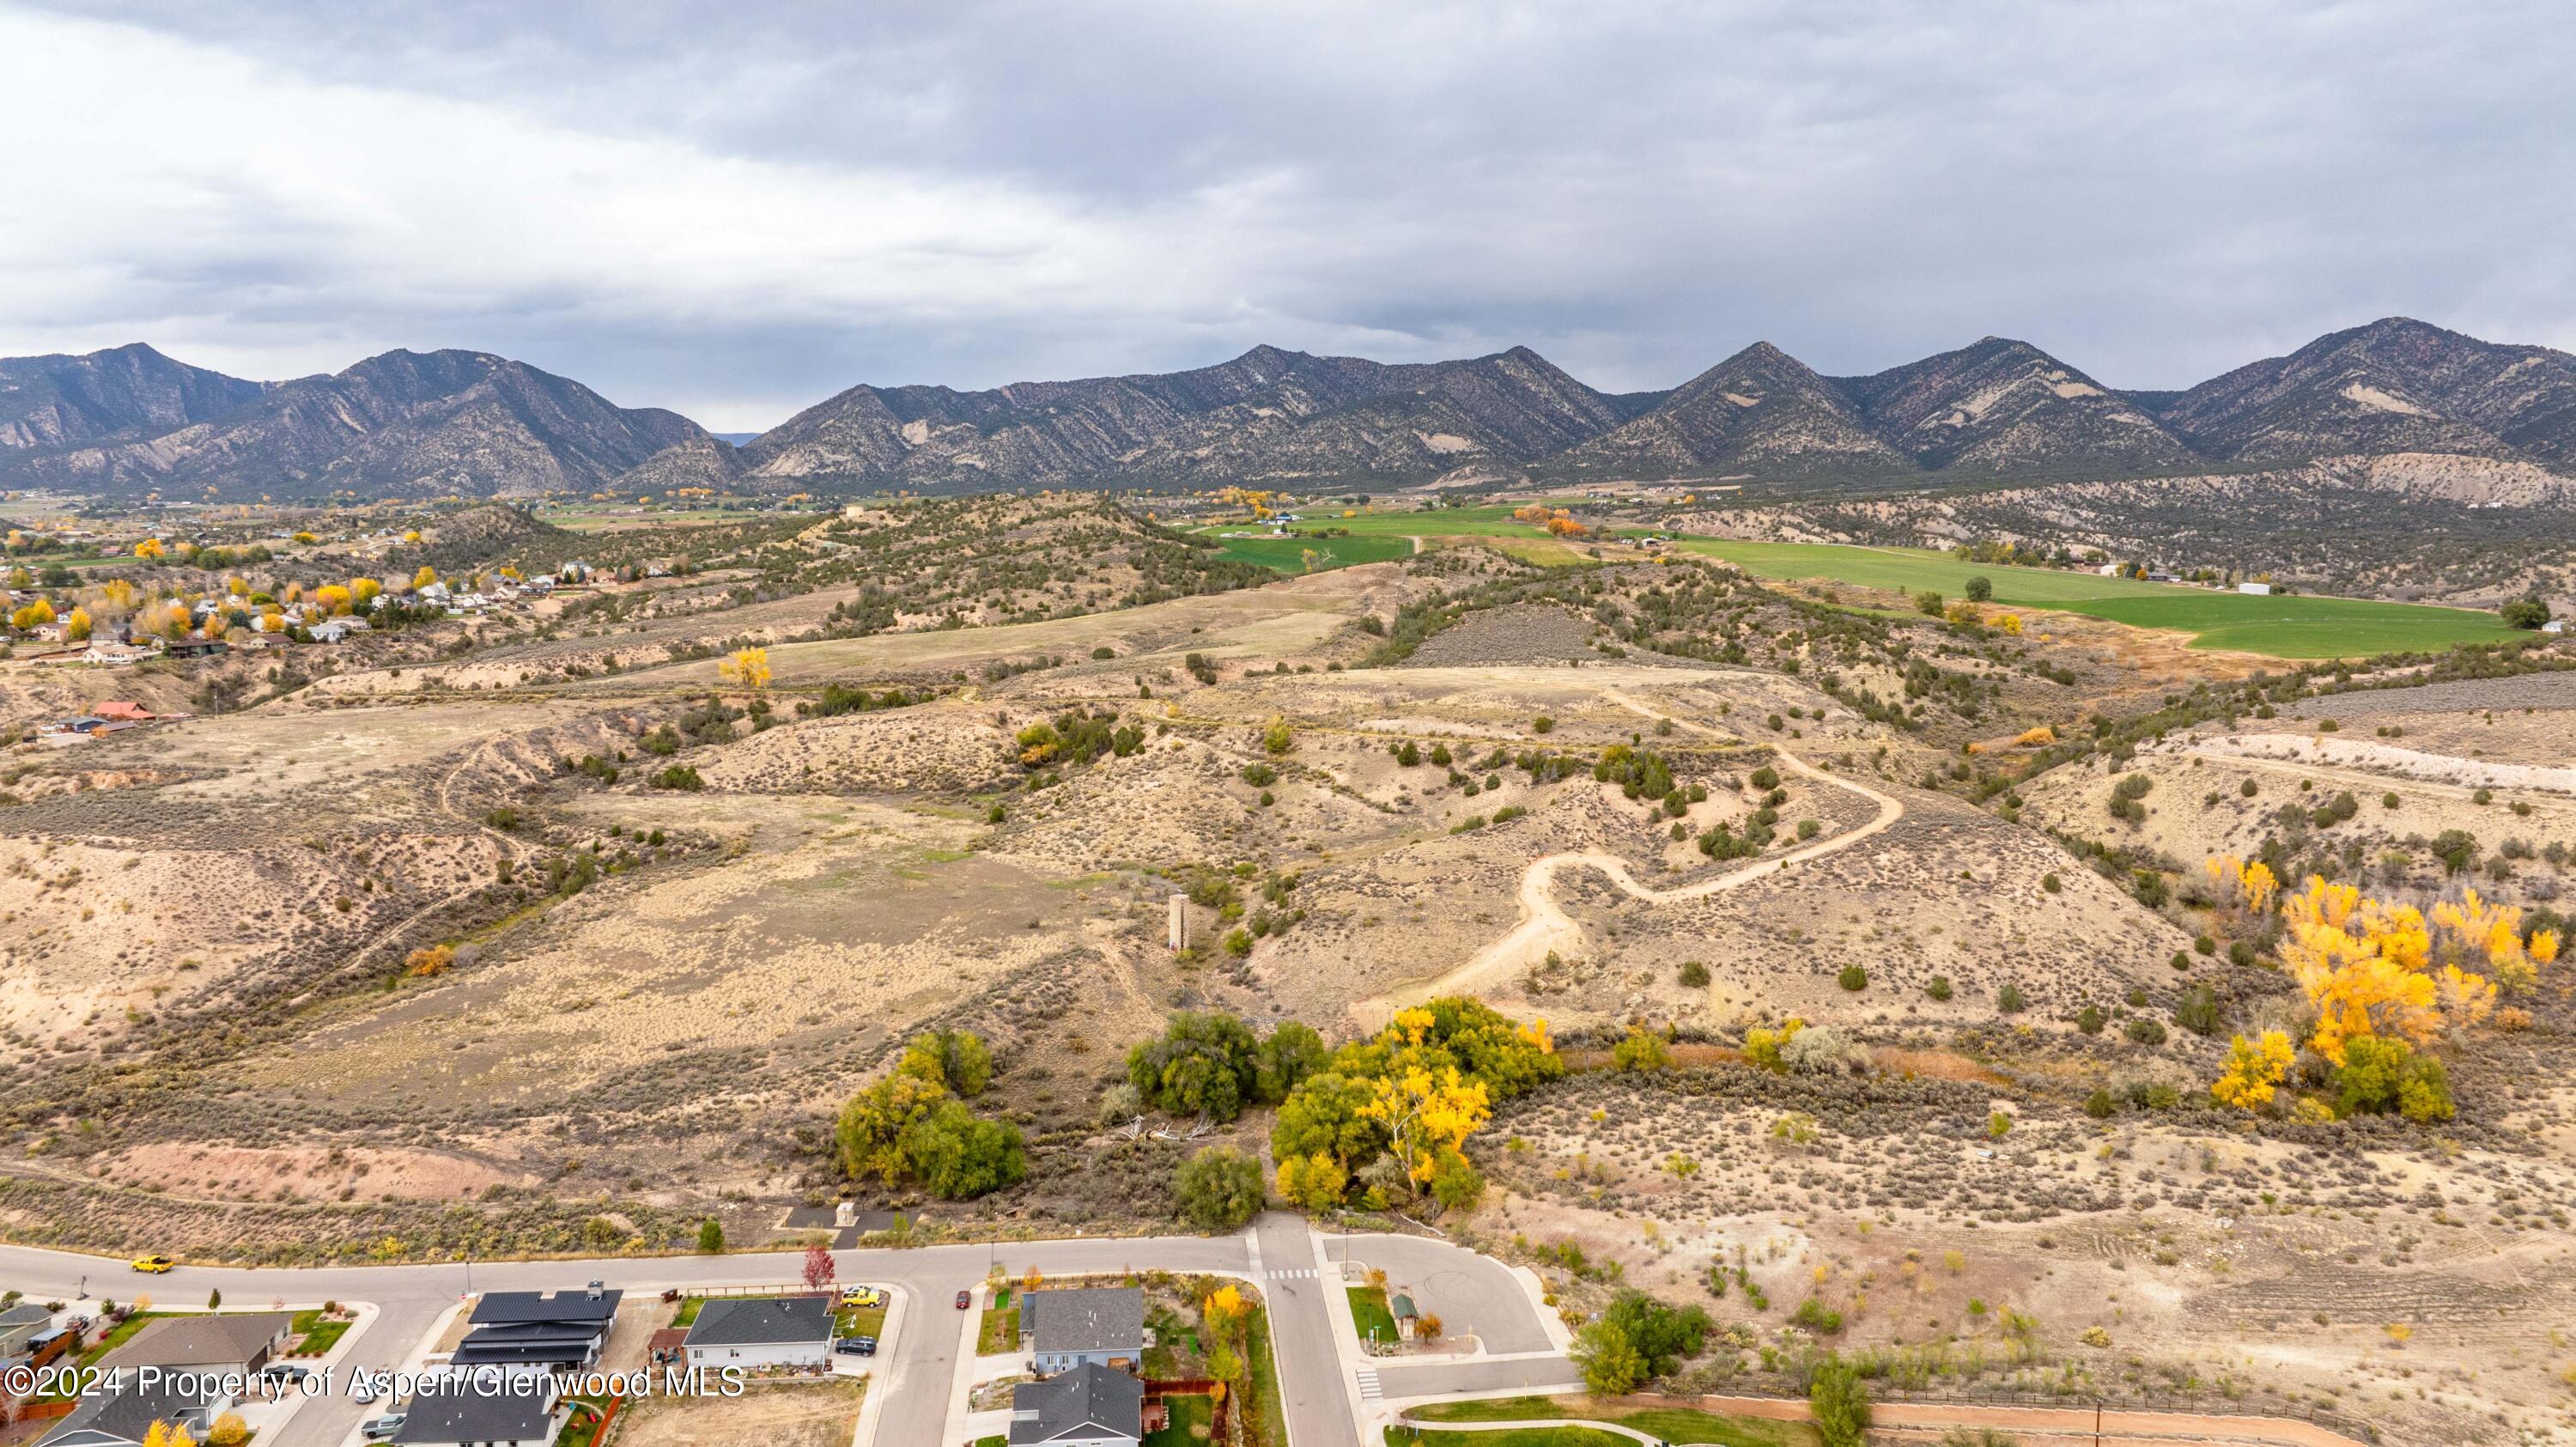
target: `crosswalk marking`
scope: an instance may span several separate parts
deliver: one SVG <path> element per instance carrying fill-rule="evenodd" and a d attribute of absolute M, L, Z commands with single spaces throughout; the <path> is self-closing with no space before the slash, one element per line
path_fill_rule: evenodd
<path fill-rule="evenodd" d="M 1376 1368 L 1359 1368 L 1355 1370 L 1361 1398 L 1364 1402 L 1381 1400 L 1381 1386 Z"/>
<path fill-rule="evenodd" d="M 1299 1279 L 1316 1279 L 1320 1274 L 1317 1268 L 1286 1268 L 1269 1270 L 1267 1274 L 1270 1279 L 1276 1280 Z"/>

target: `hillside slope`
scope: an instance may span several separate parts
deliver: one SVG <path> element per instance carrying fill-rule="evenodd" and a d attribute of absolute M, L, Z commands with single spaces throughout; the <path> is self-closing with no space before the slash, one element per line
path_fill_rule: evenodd
<path fill-rule="evenodd" d="M 0 359 L 0 453 L 53 450 L 120 436 L 157 433 L 225 416 L 254 403 L 268 386 L 177 362 L 145 344 L 133 344 L 83 355 L 49 355 Z"/>
<path fill-rule="evenodd" d="M 0 463 L 0 474 L 18 482 L 117 491 L 163 487 L 212 488 L 221 491 L 343 491 L 369 497 L 453 493 L 506 496 L 601 486 L 665 448 L 706 436 L 694 423 L 668 411 L 620 409 L 579 383 L 489 353 L 395 351 L 368 359 L 338 374 L 279 384 L 245 409 L 139 440 L 104 443 Z"/>

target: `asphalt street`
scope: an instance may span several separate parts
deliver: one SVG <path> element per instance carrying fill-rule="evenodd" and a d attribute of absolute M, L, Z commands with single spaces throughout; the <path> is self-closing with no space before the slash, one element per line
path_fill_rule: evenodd
<path fill-rule="evenodd" d="M 901 1325 L 879 1362 L 876 1447 L 943 1443 L 959 1371 L 962 1327 L 953 1303 L 958 1290 L 979 1288 L 996 1266 L 1015 1276 L 1033 1265 L 1049 1276 L 1153 1270 L 1234 1274 L 1255 1280 L 1269 1301 L 1291 1447 L 1359 1447 L 1352 1379 L 1324 1293 L 1341 1289 L 1333 1263 L 1351 1254 L 1418 1288 L 1463 1331 L 1470 1323 L 1491 1352 L 1547 1350 L 1552 1345 L 1536 1308 L 1507 1267 L 1458 1247 L 1401 1237 L 1332 1238 L 1330 1260 L 1320 1260 L 1305 1219 L 1273 1212 L 1241 1234 L 1223 1237 L 1126 1238 L 856 1250 L 835 1253 L 840 1283 L 876 1283 L 907 1294 Z M 281 1268 L 176 1267 L 164 1276 L 136 1276 L 119 1260 L 0 1245 L 0 1287 L 15 1287 L 35 1299 L 150 1295 L 166 1307 L 197 1303 L 218 1289 L 229 1307 L 371 1302 L 378 1311 L 351 1339 L 340 1360 L 359 1366 L 398 1366 L 410 1360 L 440 1316 L 473 1291 L 575 1289 L 592 1280 L 629 1291 L 793 1284 L 800 1258 L 782 1253 L 499 1263 Z M 1385 1368 L 1390 1399 L 1482 1390 L 1498 1368 L 1503 1386 L 1563 1381 L 1573 1374 L 1558 1357 L 1498 1362 L 1468 1361 Z M 342 1447 L 358 1423 L 379 1410 L 337 1393 L 305 1402 L 275 1437 L 274 1447 Z"/>

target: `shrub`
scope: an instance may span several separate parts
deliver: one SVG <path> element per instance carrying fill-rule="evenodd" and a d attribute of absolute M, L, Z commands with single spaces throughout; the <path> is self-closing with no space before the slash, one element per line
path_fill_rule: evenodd
<path fill-rule="evenodd" d="M 1264 1197 L 1261 1168 L 1257 1159 L 1232 1147 L 1216 1147 L 1201 1151 L 1176 1169 L 1173 1184 L 1173 1195 L 1183 1217 L 1198 1229 L 1214 1232 L 1238 1229 L 1262 1208 Z"/>
<path fill-rule="evenodd" d="M 2041 886 L 2045 892 L 2053 895 L 2061 892 L 2063 886 L 2060 876 L 2053 871 L 2042 875 Z"/>
<path fill-rule="evenodd" d="M 2167 1037 L 2167 1031 L 2161 1023 L 2145 1016 L 2139 1016 L 2130 1018 L 2125 1031 L 2128 1039 L 2135 1043 L 2151 1046 L 2162 1045 Z"/>
<path fill-rule="evenodd" d="M 2240 939 L 2230 943 L 2227 952 L 2230 963 L 2239 967 L 2249 967 L 2255 964 L 2258 956 L 2255 946 L 2249 941 Z"/>
<path fill-rule="evenodd" d="M 1955 991 L 1951 981 L 1944 975 L 1935 974 L 1927 983 L 1926 994 L 1932 999 L 1938 1002 L 1945 1002 L 1953 998 Z"/>
<path fill-rule="evenodd" d="M 1555 724 L 1555 720 L 1549 716 L 1540 715 L 1532 719 L 1532 727 L 1534 732 L 1543 735 L 1551 732 Z"/>
<path fill-rule="evenodd" d="M 1612 1049 L 1613 1068 L 1625 1072 L 1661 1071 L 1670 1069 L 1673 1062 L 1671 1052 L 1664 1040 L 1640 1027 L 1632 1027 L 1630 1033 Z"/>
<path fill-rule="evenodd" d="M 2336 1111 L 2341 1115 L 2398 1113 L 2417 1124 L 2449 1119 L 2455 1114 L 2445 1068 L 2437 1058 L 2415 1052 L 2405 1041 L 2367 1035 L 2345 1042 L 2345 1064 L 2335 1072 Z"/>
<path fill-rule="evenodd" d="M 1694 960 L 1686 962 L 1680 967 L 1679 976 L 1680 983 L 1685 987 L 1698 988 L 1707 986 L 1711 980 L 1711 974 L 1707 965 L 1703 962 Z"/>
<path fill-rule="evenodd" d="M 1870 1396 L 1855 1366 L 1833 1355 L 1817 1365 L 1810 1382 L 1809 1397 L 1814 1425 L 1821 1447 L 1861 1447 L 1871 1423 Z"/>
<path fill-rule="evenodd" d="M 2218 1030 L 2222 1012 L 2216 996 L 2207 987 L 2196 987 L 2185 994 L 2175 1012 L 2174 1019 L 2177 1024 L 2203 1037 L 2213 1036 Z"/>
<path fill-rule="evenodd" d="M 2107 1088 L 2097 1087 L 2086 1099 L 2084 1108 L 2088 1116 L 2098 1119 L 2108 1118 L 2116 1112 L 2116 1101 Z"/>
<path fill-rule="evenodd" d="M 2018 1013 L 2027 1006 L 2022 994 L 2015 983 L 2007 982 L 1997 991 L 1996 1002 L 1998 1012 L 2008 1014 Z"/>
<path fill-rule="evenodd" d="M 2099 1034 L 2106 1022 L 2104 1012 L 2096 1005 L 2088 1003 L 2078 1012 L 2075 1023 L 2082 1032 L 2089 1035 Z"/>
<path fill-rule="evenodd" d="M 1866 970 L 1858 964 L 1844 966 L 1837 976 L 1838 984 L 1846 991 L 1857 992 L 1866 988 L 1868 984 L 1868 976 Z"/>
<path fill-rule="evenodd" d="M 694 767 L 686 765 L 671 765 L 652 775 L 649 781 L 652 787 L 660 789 L 696 792 L 704 790 L 705 784 Z"/>
<path fill-rule="evenodd" d="M 1791 1322 L 1818 1335 L 1832 1335 L 1842 1330 L 1844 1318 L 1841 1312 L 1825 1306 L 1819 1298 L 1809 1297 L 1790 1315 Z"/>

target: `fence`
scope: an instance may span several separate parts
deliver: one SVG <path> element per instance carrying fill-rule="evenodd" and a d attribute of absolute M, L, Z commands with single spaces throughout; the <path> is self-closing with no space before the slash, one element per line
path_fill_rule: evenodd
<path fill-rule="evenodd" d="M 2364 1442 L 2379 1442 L 2379 1432 L 2372 1424 L 2303 1403 L 2255 1403 L 2217 1393 L 2109 1393 L 2094 1391 L 2072 1394 L 2005 1390 L 1930 1392 L 1879 1389 L 1873 1393 L 1879 1400 L 1934 1405 L 1947 1403 L 2117 1411 L 2159 1412 L 2303 1420 Z"/>

